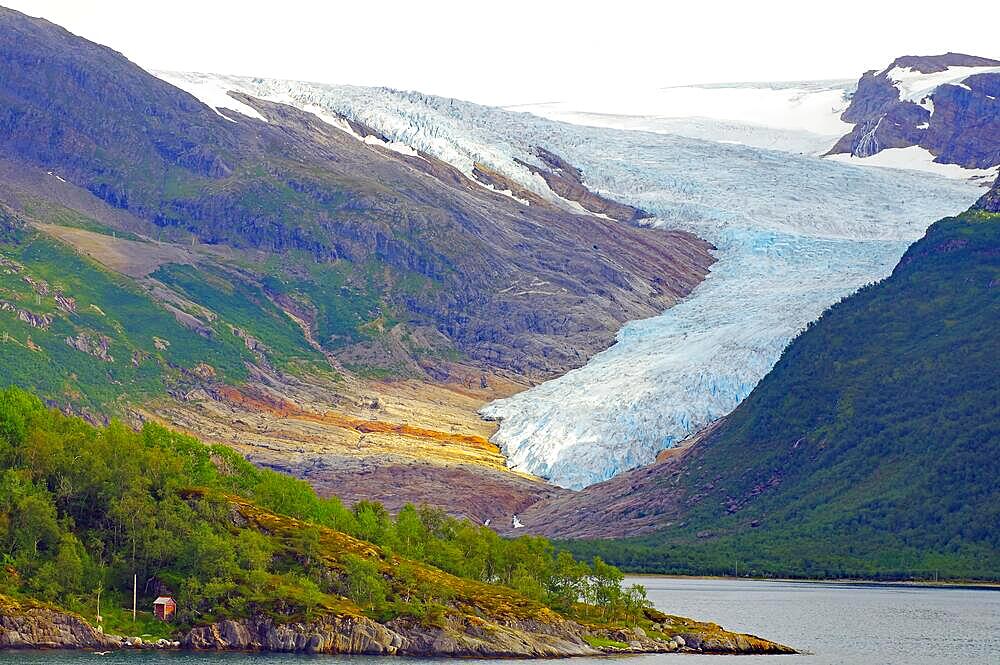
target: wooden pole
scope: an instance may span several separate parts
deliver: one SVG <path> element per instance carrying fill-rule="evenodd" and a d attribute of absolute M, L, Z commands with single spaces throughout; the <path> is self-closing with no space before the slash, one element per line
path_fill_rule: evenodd
<path fill-rule="evenodd" d="M 134 624 L 137 618 L 137 574 L 134 573 L 133 584 L 133 622 Z"/>

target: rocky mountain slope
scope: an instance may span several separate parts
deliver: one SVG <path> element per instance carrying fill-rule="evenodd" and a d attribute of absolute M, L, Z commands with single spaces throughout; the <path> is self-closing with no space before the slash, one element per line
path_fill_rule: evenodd
<path fill-rule="evenodd" d="M 1000 213 L 1000 177 L 998 177 L 989 191 L 984 194 L 977 202 L 974 208 L 989 213 Z"/>
<path fill-rule="evenodd" d="M 37 390 L 53 403 L 99 420 L 113 413 L 133 420 L 160 419 L 238 447 L 257 461 L 308 476 L 319 486 L 350 498 L 375 497 L 397 507 L 407 500 L 428 500 L 480 519 L 512 510 L 548 491 L 535 478 L 508 472 L 497 447 L 487 441 L 495 429 L 474 414 L 484 403 L 570 369 L 609 344 L 624 321 L 658 313 L 695 288 L 712 262 L 709 245 L 687 232 L 638 228 L 629 222 L 643 213 L 585 188 L 570 163 L 527 156 L 536 170 L 530 198 L 515 195 L 434 157 L 380 140 L 355 122 L 256 98 L 227 94 L 221 111 L 145 72 L 118 54 L 39 19 L 0 9 L 0 195 L 6 231 L 0 247 L 0 322 L 4 335 L 0 366 L 7 380 Z M 482 479 L 480 500 L 446 492 L 448 486 L 473 487 Z M 544 178 L 562 188 L 568 199 L 553 193 Z M 359 472 L 372 482 L 348 483 Z"/>
<path fill-rule="evenodd" d="M 837 303 L 789 345 L 774 369 L 734 412 L 674 455 L 663 455 L 656 463 L 571 496 L 540 503 L 522 517 L 528 528 L 559 537 L 606 537 L 647 534 L 630 540 L 579 544 L 578 551 L 597 552 L 631 568 L 693 572 L 726 572 L 737 559 L 741 570 L 758 574 L 899 576 L 1000 578 L 1000 543 L 992 526 L 1000 518 L 995 449 L 1000 440 L 997 394 L 1000 341 L 995 323 L 1000 315 L 1000 216 L 996 212 L 997 185 L 969 212 L 937 222 L 904 255 L 890 277 Z"/>
<path fill-rule="evenodd" d="M 149 235 L 286 254 L 297 252 L 314 263 L 331 264 L 339 260 L 359 273 L 369 261 L 384 267 L 397 289 L 375 307 L 416 318 L 445 332 L 460 351 L 485 364 L 541 377 L 563 371 L 603 346 L 621 322 L 665 307 L 700 281 L 710 260 L 704 244 L 685 234 L 643 231 L 593 215 L 573 216 L 551 206 L 527 206 L 474 184 L 439 162 L 371 146 L 320 119 L 287 106 L 243 99 L 242 106 L 258 105 L 255 119 L 238 113 L 231 119 L 134 66 L 112 50 L 84 41 L 44 21 L 5 11 L 2 56 L 5 104 L 9 111 L 0 132 L 2 155 L 55 174 L 144 221 Z M 346 330 L 321 331 L 320 342 L 334 350 L 357 340 Z M 606 329 L 600 341 L 592 331 Z M 544 296 L 545 309 L 534 303 Z"/>
<path fill-rule="evenodd" d="M 883 70 L 865 72 L 841 119 L 854 125 L 853 131 L 841 138 L 831 150 L 831 154 L 845 153 L 862 158 L 870 157 L 884 150 L 919 147 L 929 152 L 937 162 L 981 169 L 995 167 L 1000 161 L 1000 61 L 957 53 L 933 56 L 904 56 L 895 60 Z"/>

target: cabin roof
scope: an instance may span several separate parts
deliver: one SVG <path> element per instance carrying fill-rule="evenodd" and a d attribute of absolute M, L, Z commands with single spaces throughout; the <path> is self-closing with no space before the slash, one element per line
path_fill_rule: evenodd
<path fill-rule="evenodd" d="M 174 598 L 167 596 L 160 596 L 154 601 L 154 605 L 161 604 L 175 603 Z"/>

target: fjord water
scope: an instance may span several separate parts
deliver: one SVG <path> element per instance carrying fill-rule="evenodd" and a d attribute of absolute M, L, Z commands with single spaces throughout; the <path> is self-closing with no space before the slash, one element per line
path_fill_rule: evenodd
<path fill-rule="evenodd" d="M 667 578 L 645 577 L 629 580 L 646 586 L 651 600 L 664 611 L 716 622 L 731 630 L 759 635 L 809 653 L 799 656 L 746 656 L 748 665 L 783 663 L 787 665 L 1000 665 L 1000 589 L 968 588 L 932 588 L 923 586 Z M 650 665 L 664 661 L 678 662 L 684 655 L 638 657 L 635 665 Z"/>
<path fill-rule="evenodd" d="M 1000 665 L 1000 589 L 934 588 L 912 586 L 647 577 L 635 577 L 625 581 L 645 585 L 655 606 L 667 612 L 716 622 L 731 630 L 753 633 L 791 646 L 808 653 L 792 656 L 717 656 L 682 654 L 652 654 L 627 658 L 627 662 L 636 665 L 719 663 L 755 665 Z M 437 665 L 477 662 L 539 662 L 535 661 L 481 661 L 350 656 L 311 656 L 288 654 L 221 654 L 170 652 L 118 652 L 99 657 L 88 652 L 24 651 L 0 653 L 0 663 L 27 665 L 83 665 L 90 662 L 107 665 L 298 665 L 305 662 L 320 665 L 403 665 L 416 662 Z M 583 658 L 564 661 L 581 665 L 606 664 L 610 658 Z"/>

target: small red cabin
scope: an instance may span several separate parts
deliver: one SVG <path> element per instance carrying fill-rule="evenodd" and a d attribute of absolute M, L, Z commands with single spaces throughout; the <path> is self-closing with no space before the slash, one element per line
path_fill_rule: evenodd
<path fill-rule="evenodd" d="M 176 603 L 172 597 L 164 596 L 159 596 L 154 602 L 154 614 L 157 619 L 165 621 L 171 620 L 176 610 Z"/>

